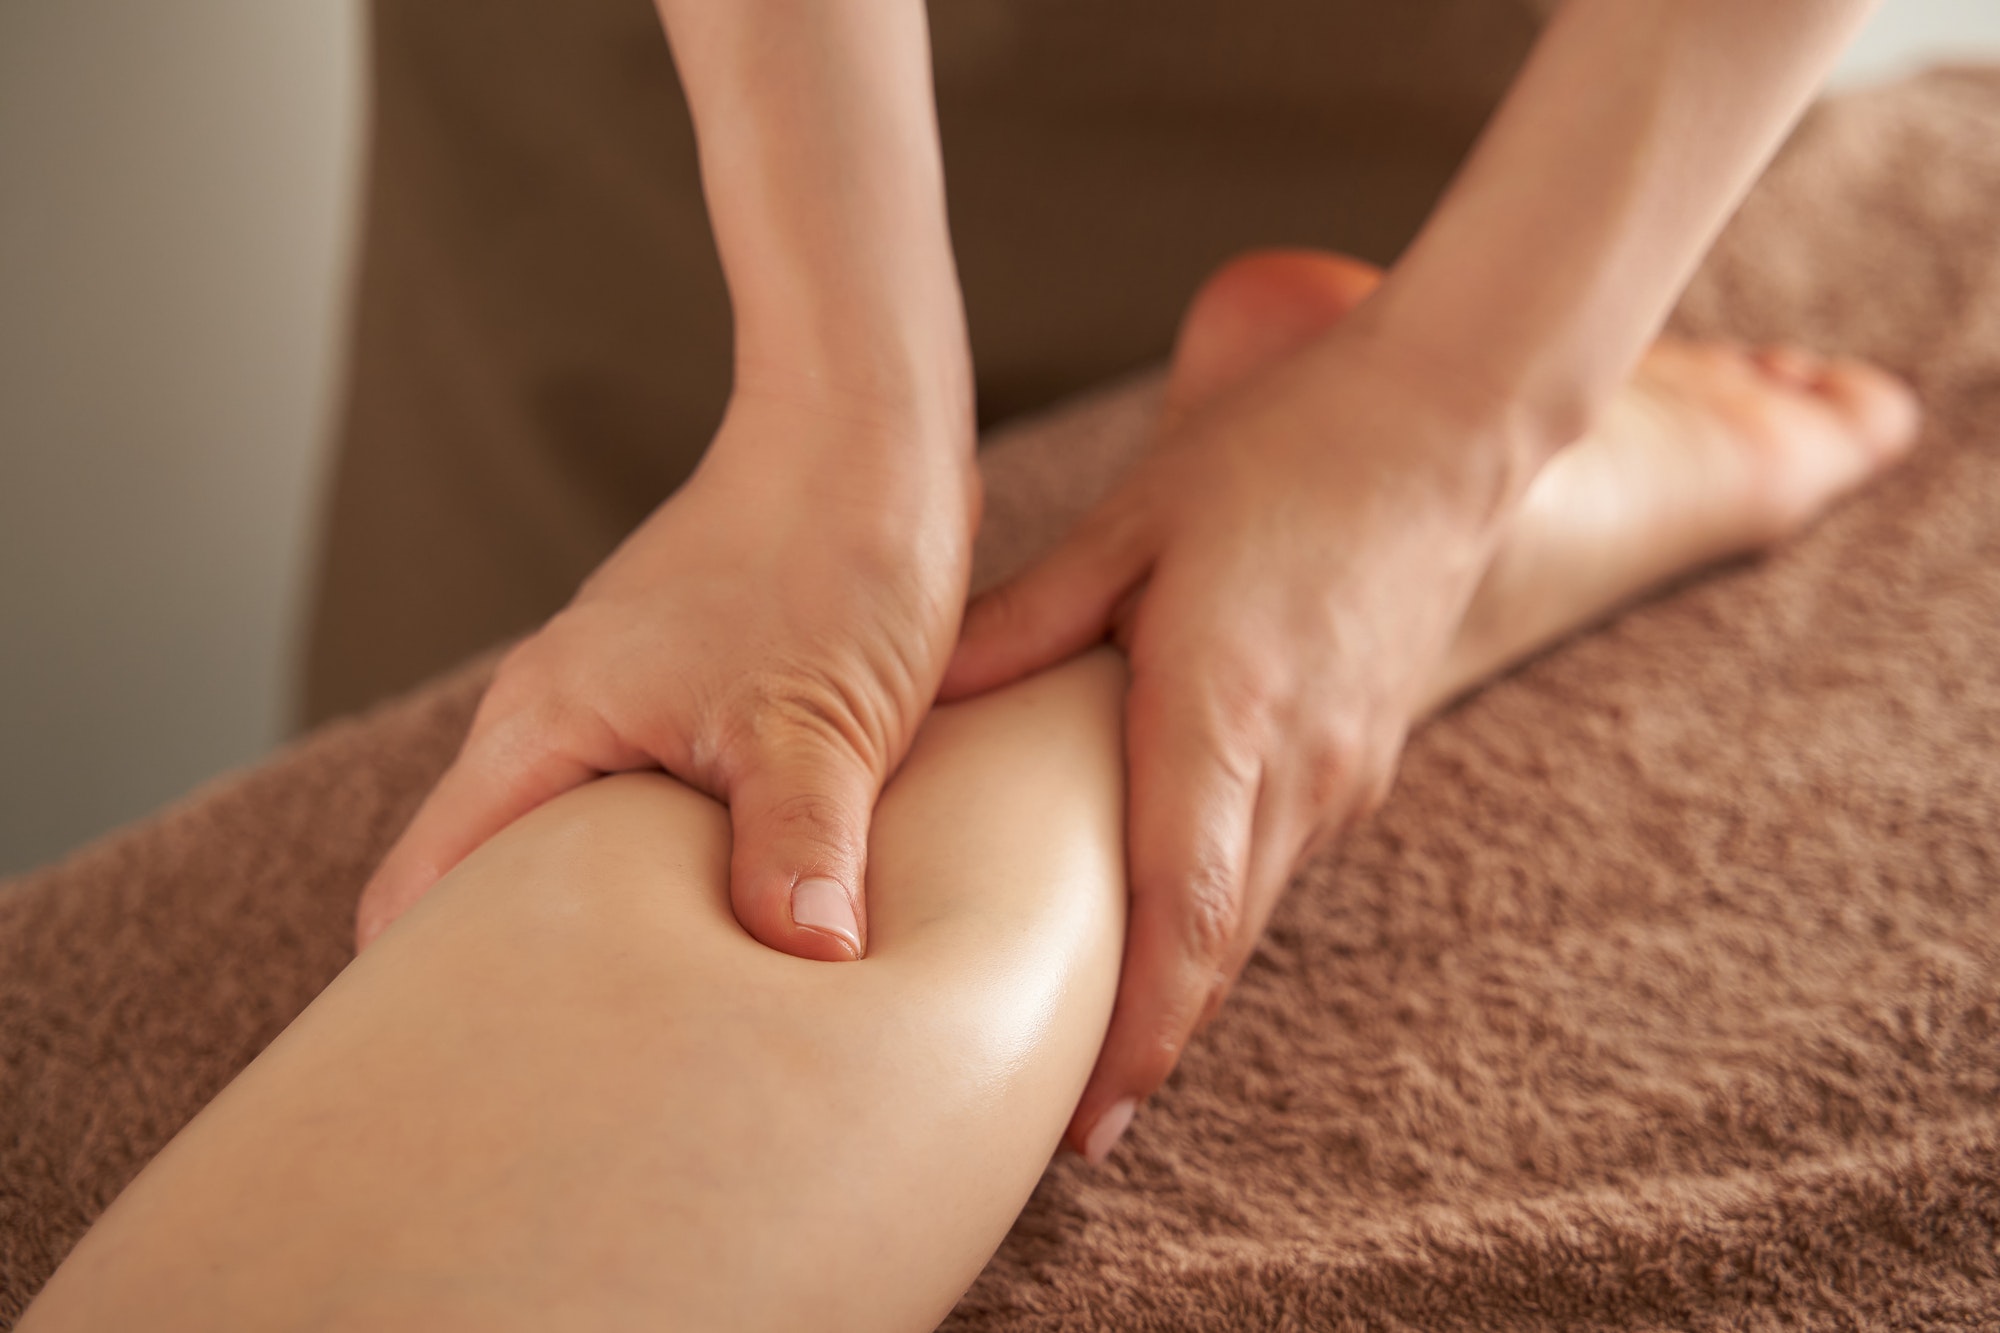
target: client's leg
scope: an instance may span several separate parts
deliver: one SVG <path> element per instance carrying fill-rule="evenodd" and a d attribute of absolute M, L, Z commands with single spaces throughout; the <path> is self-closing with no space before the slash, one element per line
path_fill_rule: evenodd
<path fill-rule="evenodd" d="M 473 856 L 347 972 L 156 1160 L 85 1239 L 26 1319 L 23 1328 L 929 1327 L 971 1279 L 1028 1195 L 1072 1108 L 1110 1013 L 1122 927 L 1120 665 L 1101 652 L 995 695 L 937 712 L 883 798 L 871 851 L 871 956 L 854 964 L 805 963 L 761 948 L 737 929 L 726 901 L 727 819 L 715 805 L 661 776 L 611 778 L 550 802 Z M 1856 368 L 1699 363 L 1690 383 L 1657 357 L 1611 432 L 1578 447 L 1536 487 L 1430 696 L 1440 701 L 1687 563 L 1755 545 L 1848 485 L 1908 440 L 1908 404 L 1892 382 Z M 1178 358 L 1169 409 L 1225 385 L 1285 330 L 1302 337 L 1352 304 L 1367 275 L 1294 257 L 1234 268 L 1203 295 Z"/>
<path fill-rule="evenodd" d="M 664 776 L 634 775 L 597 782 L 541 807 L 482 848 L 352 966 L 141 1175 L 80 1245 L 27 1316 L 24 1329 L 931 1328 L 972 1280 L 1034 1187 L 1080 1092 L 1109 1013 L 1122 931 L 1120 661 L 1108 650 L 932 718 L 880 804 L 871 851 L 871 954 L 841 966 L 801 960 L 761 947 L 734 923 L 727 895 L 728 825 L 723 809 Z"/>

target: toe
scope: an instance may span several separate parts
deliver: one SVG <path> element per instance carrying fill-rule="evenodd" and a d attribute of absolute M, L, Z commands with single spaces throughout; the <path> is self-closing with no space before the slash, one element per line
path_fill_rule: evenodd
<path fill-rule="evenodd" d="M 1720 342 L 1699 342 L 1659 347 L 1642 366 L 1636 383 L 1666 394 L 1691 424 L 1686 437 L 1717 443 L 1741 504 L 1734 511 L 1744 534 L 1761 544 L 1781 539 L 1811 520 L 1831 502 L 1895 460 L 1914 441 L 1917 416 L 1914 394 L 1893 375 L 1861 361 L 1823 356 L 1789 344 L 1743 348 Z"/>
<path fill-rule="evenodd" d="M 1825 366 L 1823 359 L 1799 347 L 1781 344 L 1760 347 L 1749 354 L 1754 364 L 1769 377 L 1799 389 L 1812 390 Z"/>
<path fill-rule="evenodd" d="M 1771 382 L 1810 395 L 1835 414 L 1873 461 L 1886 462 L 1905 452 L 1915 440 L 1920 414 L 1916 396 L 1904 381 L 1883 369 L 1854 358 L 1829 358 L 1791 344 L 1763 346 L 1748 354 L 1750 361 Z"/>
<path fill-rule="evenodd" d="M 1914 391 L 1900 377 L 1869 363 L 1848 357 L 1825 361 L 1811 387 L 1814 393 L 1851 426 L 1857 437 L 1878 461 L 1885 463 L 1909 451 L 1917 436 L 1922 411 Z"/>

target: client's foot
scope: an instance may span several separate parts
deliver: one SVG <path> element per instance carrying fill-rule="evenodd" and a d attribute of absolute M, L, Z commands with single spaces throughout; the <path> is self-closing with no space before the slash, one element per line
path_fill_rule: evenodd
<path fill-rule="evenodd" d="M 1766 546 L 1805 525 L 1840 495 L 1899 458 L 1915 440 L 1917 401 L 1899 379 L 1860 361 L 1822 358 L 1789 346 L 1746 351 L 1727 344 L 1662 339 L 1588 436 L 1560 454 L 1534 480 L 1461 625 L 1452 650 L 1425 697 L 1431 708 L 1659 583 L 1710 562 Z M 1220 269 L 1199 292 L 1183 323 L 1167 391 L 1168 414 L 1185 410 L 1316 335 L 1359 303 L 1380 279 L 1379 271 L 1358 261 L 1312 251 L 1271 251 L 1243 257 Z"/>

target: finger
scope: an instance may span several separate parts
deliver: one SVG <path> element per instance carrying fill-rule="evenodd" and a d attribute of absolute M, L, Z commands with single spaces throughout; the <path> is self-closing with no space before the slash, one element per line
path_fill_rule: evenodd
<path fill-rule="evenodd" d="M 1129 831 L 1131 902 L 1119 989 L 1107 1036 L 1070 1128 L 1070 1143 L 1091 1160 L 1101 1162 L 1128 1125 L 1137 1106 L 1166 1080 L 1237 953 L 1246 922 L 1244 888 L 1262 772 L 1253 751 L 1226 738 L 1221 721 L 1186 691 L 1137 675 L 1128 700 L 1130 795 Z"/>
<path fill-rule="evenodd" d="M 1147 524 L 1131 483 L 1093 511 L 1058 549 L 1012 581 L 975 599 L 966 611 L 959 642 L 945 672 L 939 698 L 948 700 L 981 693 L 1063 660 L 1102 640 L 1123 596 L 1144 574 L 1152 556 Z"/>
<path fill-rule="evenodd" d="M 357 907 L 356 926 L 357 949 L 364 949 L 433 887 L 440 878 L 490 837 L 536 806 L 597 775 L 601 769 L 554 743 L 526 740 L 527 725 L 511 719 L 474 733 L 365 886 Z"/>
<path fill-rule="evenodd" d="M 865 865 L 868 831 L 882 779 L 840 738 L 802 729 L 772 745 L 735 783 L 729 793 L 733 833 L 731 897 L 737 919 L 749 933 L 769 947 L 804 958 L 843 962 L 866 953 Z"/>

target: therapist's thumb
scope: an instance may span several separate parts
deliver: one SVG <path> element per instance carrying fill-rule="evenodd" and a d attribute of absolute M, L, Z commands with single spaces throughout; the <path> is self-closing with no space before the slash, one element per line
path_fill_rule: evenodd
<path fill-rule="evenodd" d="M 770 747 L 738 779 L 729 793 L 733 832 L 731 894 L 735 915 L 747 931 L 767 946 L 805 958 L 839 962 L 863 956 L 867 939 L 864 880 L 869 824 L 883 780 L 839 738 L 815 731 L 803 731 Z"/>

